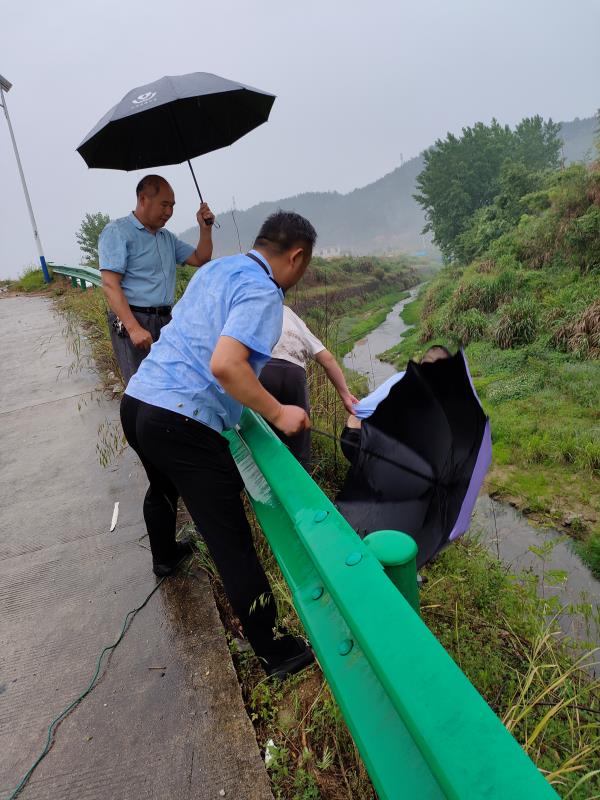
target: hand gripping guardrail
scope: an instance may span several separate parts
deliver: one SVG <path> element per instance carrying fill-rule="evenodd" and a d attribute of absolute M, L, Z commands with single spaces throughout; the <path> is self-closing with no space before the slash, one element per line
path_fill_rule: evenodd
<path fill-rule="evenodd" d="M 400 532 L 380 532 L 361 540 L 320 489 L 259 416 L 246 409 L 237 429 L 226 434 L 258 519 L 292 593 L 296 609 L 381 800 L 427 800 L 441 798 L 456 800 L 531 800 L 559 797 L 418 616 L 414 541 Z"/>
<path fill-rule="evenodd" d="M 49 265 L 54 273 L 60 274 L 70 278 L 72 286 L 76 288 L 79 282 L 81 289 L 86 291 L 88 282 L 95 286 L 102 286 L 101 274 L 99 270 L 91 267 L 80 266 L 74 267 L 54 264 L 50 262 Z"/>

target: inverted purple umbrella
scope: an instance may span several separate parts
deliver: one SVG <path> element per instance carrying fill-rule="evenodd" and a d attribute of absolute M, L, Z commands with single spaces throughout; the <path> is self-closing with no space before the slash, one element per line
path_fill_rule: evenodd
<path fill-rule="evenodd" d="M 468 529 L 474 505 L 486 472 L 491 462 L 491 438 L 489 420 L 484 413 L 474 388 L 464 354 L 461 350 L 453 357 L 423 364 L 409 363 L 405 374 L 390 390 L 371 416 L 362 422 L 360 442 L 352 456 L 352 465 L 337 502 L 338 509 L 361 536 L 379 530 L 400 530 L 411 535 L 418 545 L 417 566 L 421 566 Z"/>
<path fill-rule="evenodd" d="M 178 76 L 166 76 L 152 83 L 134 88 L 106 113 L 76 149 L 89 167 L 124 170 L 129 171 L 188 162 L 201 202 L 202 196 L 191 163 L 192 158 L 229 145 L 268 120 L 275 96 L 267 92 L 208 73 L 199 72 Z"/>

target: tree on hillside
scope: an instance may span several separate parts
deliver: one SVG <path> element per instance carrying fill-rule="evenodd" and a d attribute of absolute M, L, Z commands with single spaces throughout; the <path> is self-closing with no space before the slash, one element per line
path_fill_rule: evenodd
<path fill-rule="evenodd" d="M 498 193 L 492 203 L 476 210 L 467 220 L 463 230 L 455 239 L 453 245 L 454 256 L 464 263 L 468 263 L 485 252 L 493 241 L 514 227 L 522 215 L 530 211 L 527 201 L 543 189 L 548 179 L 548 171 L 530 170 L 519 162 L 506 161 L 501 169 L 498 184 Z M 544 201 L 536 196 L 538 203 Z"/>
<path fill-rule="evenodd" d="M 83 263 L 89 266 L 98 267 L 98 240 L 101 233 L 104 228 L 110 221 L 110 217 L 102 212 L 98 212 L 93 214 L 87 213 L 82 221 L 79 230 L 75 235 L 80 248 L 84 255 Z"/>
<path fill-rule="evenodd" d="M 491 205 L 502 190 L 503 177 L 511 164 L 522 165 L 526 170 L 537 171 L 552 169 L 558 167 L 561 141 L 558 137 L 559 126 L 551 121 L 544 122 L 540 116 L 523 119 L 514 131 L 494 120 L 489 126 L 479 122 L 472 127 L 464 128 L 460 137 L 448 134 L 445 140 L 438 140 L 424 155 L 425 168 L 416 179 L 418 193 L 413 196 L 424 209 L 427 222 L 423 232 L 433 232 L 435 242 L 448 260 L 461 257 L 456 248 L 457 239 L 469 226 L 471 216 L 479 210 Z"/>
<path fill-rule="evenodd" d="M 514 133 L 514 141 L 515 149 L 510 160 L 519 163 L 531 170 L 557 169 L 560 165 L 560 154 L 562 142 L 560 138 L 560 124 L 554 122 L 550 119 L 545 123 L 541 116 L 537 115 L 531 118 L 524 118 L 516 127 Z"/>

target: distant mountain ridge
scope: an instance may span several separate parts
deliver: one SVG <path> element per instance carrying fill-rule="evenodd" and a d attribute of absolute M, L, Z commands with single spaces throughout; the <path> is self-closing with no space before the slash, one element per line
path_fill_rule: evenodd
<path fill-rule="evenodd" d="M 350 253 L 357 255 L 434 250 L 429 239 L 420 234 L 424 225 L 423 212 L 412 196 L 415 190 L 415 181 L 423 166 L 423 160 L 420 156 L 411 159 L 391 172 L 374 182 L 345 194 L 335 192 L 310 192 L 273 201 L 262 202 L 246 210 L 235 212 L 242 252 L 249 249 L 260 226 L 268 215 L 279 208 L 296 211 L 312 221 L 318 232 L 318 251 Z M 563 154 L 566 162 L 591 160 L 594 149 L 595 117 L 560 123 L 564 143 Z M 231 212 L 223 212 L 218 215 L 220 228 L 215 234 L 215 257 L 236 252 L 241 249 Z M 192 244 L 197 244 L 197 228 L 190 228 L 179 235 Z"/>

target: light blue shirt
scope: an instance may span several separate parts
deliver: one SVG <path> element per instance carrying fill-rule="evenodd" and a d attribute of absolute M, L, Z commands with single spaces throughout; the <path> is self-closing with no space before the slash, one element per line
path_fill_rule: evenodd
<path fill-rule="evenodd" d="M 385 381 L 371 393 L 354 405 L 354 415 L 359 419 L 366 419 L 373 414 L 380 402 L 387 398 L 391 389 L 396 383 L 400 381 L 405 374 L 405 370 L 392 376 Z"/>
<path fill-rule="evenodd" d="M 176 273 L 176 264 L 185 263 L 195 250 L 193 246 L 180 240 L 171 232 L 163 228 L 152 234 L 132 213 L 125 217 L 114 220 L 105 227 L 100 236 L 98 245 L 100 270 L 106 269 L 123 275 L 121 286 L 129 304 L 144 307 L 159 307 L 174 304 Z"/>
<path fill-rule="evenodd" d="M 283 293 L 270 278 L 272 271 L 267 261 L 255 251 L 251 251 L 266 267 L 268 274 L 255 261 L 241 254 L 215 260 L 200 269 L 193 277 L 174 309 L 172 321 L 162 329 L 159 338 L 128 383 L 126 394 L 148 403 L 197 420 L 219 432 L 237 425 L 243 406 L 227 394 L 210 371 L 210 360 L 219 337 L 225 335 L 238 340 L 251 351 L 249 362 L 257 376 L 270 357 L 271 351 L 281 335 L 283 310 Z"/>

